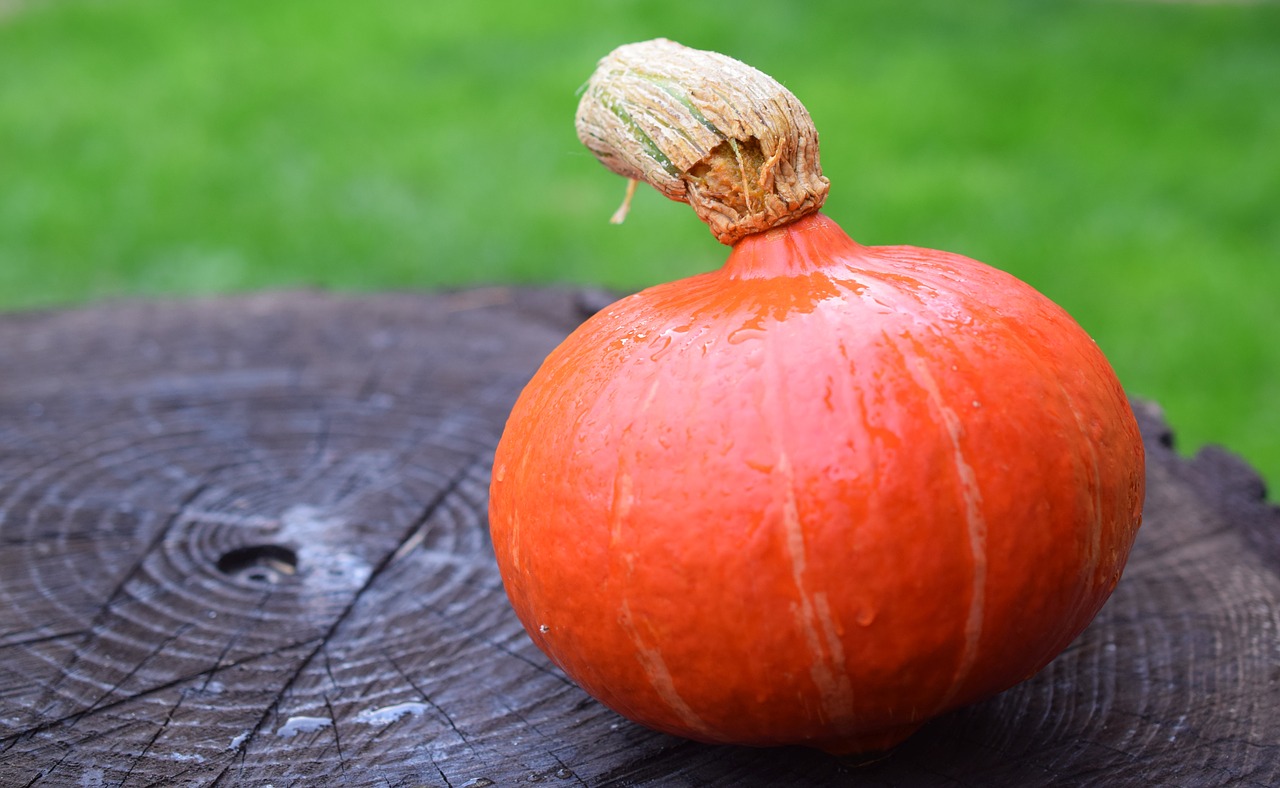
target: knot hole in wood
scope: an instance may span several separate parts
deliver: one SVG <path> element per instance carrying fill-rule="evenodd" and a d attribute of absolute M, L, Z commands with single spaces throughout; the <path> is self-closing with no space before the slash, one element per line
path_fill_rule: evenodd
<path fill-rule="evenodd" d="M 298 559 L 296 551 L 286 546 L 274 544 L 262 544 L 231 549 L 223 554 L 217 561 L 217 568 L 224 574 L 253 583 L 269 585 L 276 585 L 290 581 L 296 577 L 298 568 Z"/>

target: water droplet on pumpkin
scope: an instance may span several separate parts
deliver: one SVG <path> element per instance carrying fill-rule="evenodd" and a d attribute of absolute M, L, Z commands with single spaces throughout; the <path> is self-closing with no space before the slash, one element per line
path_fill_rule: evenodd
<path fill-rule="evenodd" d="M 871 625 L 875 621 L 877 614 L 876 610 L 869 606 L 862 606 L 855 615 L 855 622 L 860 626 L 866 627 Z"/>
<path fill-rule="evenodd" d="M 505 463 L 495 468 L 494 474 L 496 482 L 503 482 L 505 479 L 505 470 L 506 472 Z"/>

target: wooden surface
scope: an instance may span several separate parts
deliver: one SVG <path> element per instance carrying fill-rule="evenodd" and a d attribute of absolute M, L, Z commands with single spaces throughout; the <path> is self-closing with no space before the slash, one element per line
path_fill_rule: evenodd
<path fill-rule="evenodd" d="M 1153 406 L 1138 407 L 1150 457 L 1146 521 L 1123 581 L 1092 627 L 1041 675 L 993 700 L 937 720 L 885 760 L 865 766 L 797 748 L 771 751 L 697 745 L 644 730 L 603 709 L 560 675 L 530 644 L 507 605 L 488 545 L 484 513 L 491 454 L 509 406 L 540 360 L 599 298 L 570 291 L 485 289 L 450 294 L 349 297 L 297 292 L 194 302 L 106 305 L 81 310 L 0 316 L 0 785 L 430 785 L 456 788 L 537 783 L 556 785 L 1280 785 L 1280 517 L 1253 471 L 1221 449 L 1181 460 Z"/>

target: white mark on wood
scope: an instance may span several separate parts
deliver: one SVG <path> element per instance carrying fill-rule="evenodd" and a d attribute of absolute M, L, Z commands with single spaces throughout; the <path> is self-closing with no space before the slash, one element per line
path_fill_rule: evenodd
<path fill-rule="evenodd" d="M 251 730 L 247 730 L 232 738 L 227 748 L 229 750 L 234 751 L 238 751 L 251 734 Z"/>
<path fill-rule="evenodd" d="M 185 520 L 211 525 L 222 525 L 232 527 L 255 528 L 271 530 L 279 527 L 280 521 L 276 518 L 252 514 L 244 514 L 197 509 L 184 509 L 183 516 Z"/>
<path fill-rule="evenodd" d="M 374 725 L 388 725 L 406 716 L 420 717 L 426 710 L 428 704 L 420 702 L 404 702 L 383 707 L 363 710 L 356 715 L 354 719 L 358 723 Z"/>
<path fill-rule="evenodd" d="M 275 732 L 278 737 L 291 738 L 300 733 L 310 733 L 330 726 L 334 723 L 330 718 L 324 717 L 295 716 L 290 718 Z"/>
<path fill-rule="evenodd" d="M 294 505 L 281 514 L 281 526 L 278 538 L 297 546 L 299 571 L 304 573 L 304 580 L 321 584 L 327 588 L 359 589 L 364 585 L 373 569 L 368 562 L 355 553 L 341 548 L 350 542 L 351 531 L 345 519 L 325 515 L 324 509 L 309 505 Z"/>

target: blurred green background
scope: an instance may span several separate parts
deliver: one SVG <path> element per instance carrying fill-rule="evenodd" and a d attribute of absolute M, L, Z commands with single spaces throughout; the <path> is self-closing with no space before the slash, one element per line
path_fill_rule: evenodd
<path fill-rule="evenodd" d="M 661 36 L 734 55 L 775 76 L 806 102 L 822 133 L 824 170 L 834 184 L 826 211 L 862 243 L 927 245 L 975 257 L 1019 275 L 1068 309 L 1099 341 L 1131 393 L 1161 402 L 1185 452 L 1214 441 L 1244 455 L 1272 481 L 1280 478 L 1280 7 L 1269 3 L 1081 2 L 906 0 L 711 3 L 548 0 L 536 3 L 297 0 L 0 0 L 0 310 L 58 307 L 92 300 L 314 286 L 352 290 L 420 289 L 483 283 L 581 282 L 630 289 L 716 267 L 727 253 L 686 208 L 642 189 L 625 226 L 607 224 L 625 186 L 579 147 L 572 128 L 577 92 L 599 57 L 621 43 Z"/>

